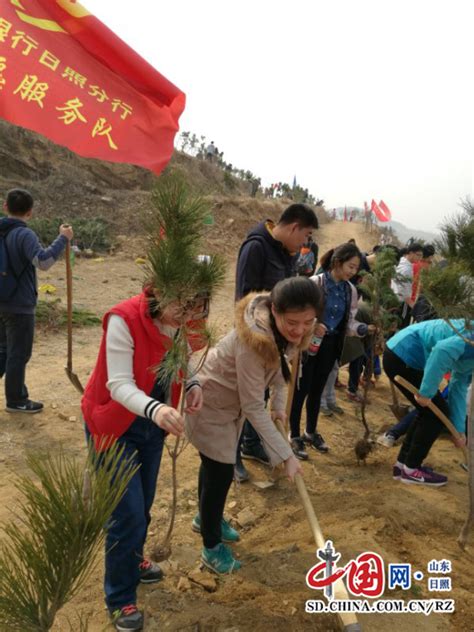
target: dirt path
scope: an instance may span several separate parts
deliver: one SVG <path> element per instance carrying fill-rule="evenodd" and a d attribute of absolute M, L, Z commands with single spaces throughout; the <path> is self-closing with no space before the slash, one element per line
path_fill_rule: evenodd
<path fill-rule="evenodd" d="M 313 453 L 304 465 L 305 479 L 325 536 L 332 539 L 344 563 L 370 549 L 382 555 L 386 564 L 407 562 L 425 573 L 425 580 L 415 583 L 410 591 L 387 591 L 386 596 L 407 599 L 453 597 L 456 601 L 455 615 L 360 615 L 365 632 L 448 630 L 462 632 L 474 629 L 474 608 L 471 596 L 474 575 L 472 557 L 462 555 L 454 542 L 467 510 L 467 477 L 459 466 L 460 456 L 447 439 L 438 441 L 429 459 L 451 479 L 447 487 L 436 490 L 407 486 L 391 479 L 391 466 L 397 452 L 378 446 L 365 466 L 358 466 L 352 449 L 362 430 L 354 405 L 346 401 L 343 392 L 338 396 L 345 415 L 321 419 L 321 430 L 331 449 L 327 456 Z M 196 585 L 183 592 L 177 588 L 179 580 L 197 565 L 201 541 L 189 528 L 196 509 L 196 486 L 198 460 L 192 447 L 188 447 L 179 462 L 179 507 L 171 564 L 166 564 L 167 578 L 157 587 L 140 588 L 140 603 L 147 599 L 150 617 L 148 630 L 239 631 L 337 630 L 334 615 L 309 615 L 304 612 L 305 599 L 321 598 L 305 586 L 305 574 L 316 561 L 316 550 L 294 487 L 286 479 L 263 491 L 250 483 L 232 489 L 226 513 L 232 519 L 243 509 L 250 508 L 256 522 L 242 530 L 242 540 L 234 549 L 244 564 L 241 573 L 219 580 L 217 591 L 209 594 Z M 37 336 L 34 354 L 27 373 L 32 396 L 45 402 L 45 412 L 35 417 L 11 416 L 0 409 L 0 483 L 3 501 L 0 511 L 0 523 L 9 520 L 17 495 L 12 483 L 15 475 L 25 472 L 24 450 L 56 449 L 61 443 L 67 451 L 81 456 L 84 450 L 84 435 L 79 413 L 79 397 L 64 376 L 65 334 Z M 131 243 L 125 251 L 101 261 L 79 261 L 74 269 L 75 303 L 99 314 L 118 301 L 138 292 L 143 271 L 133 261 L 140 252 L 139 243 Z M 73 606 L 91 615 L 90 632 L 109 630 L 102 600 L 102 570 L 100 565 Z M 166 527 L 171 490 L 169 459 L 164 456 L 150 532 L 150 542 L 160 541 Z M 101 333 L 98 327 L 75 332 L 74 368 L 84 382 L 94 364 Z M 375 245 L 359 224 L 335 222 L 324 226 L 317 235 L 321 252 L 353 236 L 363 249 Z M 228 280 L 212 308 L 212 317 L 222 333 L 232 326 L 235 247 L 229 254 Z M 428 592 L 426 566 L 431 559 L 447 559 L 453 561 L 452 594 Z M 390 393 L 383 379 L 372 394 L 368 417 L 372 428 L 378 432 L 393 422 L 388 408 Z M 57 286 L 59 296 L 65 297 L 64 274 L 59 265 L 41 278 Z M 249 464 L 253 482 L 265 480 L 269 474 L 262 466 Z M 55 629 L 69 629 L 62 619 Z M 75 416 L 77 421 L 63 420 Z"/>

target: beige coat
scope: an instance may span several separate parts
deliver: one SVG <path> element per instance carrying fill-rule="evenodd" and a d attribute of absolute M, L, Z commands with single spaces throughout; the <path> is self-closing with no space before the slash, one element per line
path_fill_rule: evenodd
<path fill-rule="evenodd" d="M 292 451 L 287 442 L 279 433 L 264 402 L 264 392 L 267 387 L 271 387 L 270 411 L 284 411 L 286 406 L 286 389 L 281 370 L 280 358 L 270 325 L 266 294 L 249 294 L 238 303 L 236 310 L 236 327 L 211 350 L 204 366 L 198 377 L 203 389 L 204 406 L 198 414 L 186 417 L 186 433 L 191 443 L 208 458 L 224 463 L 235 464 L 238 441 L 245 418 L 250 421 L 260 436 L 272 464 L 276 465 L 292 456 Z M 291 359 L 297 350 L 295 346 L 289 344 L 286 351 L 287 358 Z M 311 333 L 303 341 L 301 348 L 307 348 Z"/>

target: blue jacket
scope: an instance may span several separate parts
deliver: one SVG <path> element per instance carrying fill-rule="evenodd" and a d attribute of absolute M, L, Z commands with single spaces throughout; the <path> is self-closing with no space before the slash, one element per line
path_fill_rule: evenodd
<path fill-rule="evenodd" d="M 443 320 L 437 319 L 416 324 L 403 329 L 388 340 L 387 347 L 406 363 L 410 367 L 424 372 L 423 380 L 419 389 L 421 396 L 429 398 L 434 397 L 445 374 L 451 372 L 448 400 L 452 422 L 459 432 L 465 432 L 466 404 L 467 391 L 474 369 L 474 347 L 466 342 L 454 332 L 452 328 Z M 453 320 L 452 323 L 466 338 L 474 340 L 474 332 L 465 330 L 465 320 Z"/>
<path fill-rule="evenodd" d="M 0 312 L 18 313 L 25 314 L 34 313 L 37 300 L 37 287 L 36 268 L 47 270 L 55 263 L 67 244 L 67 237 L 60 235 L 49 248 L 43 249 L 37 236 L 26 224 L 23 220 L 11 217 L 2 217 L 0 221 L 0 232 L 8 228 L 14 226 L 8 233 L 6 237 L 9 264 L 19 278 L 18 288 L 12 297 L 8 302 L 0 302 Z"/>
<path fill-rule="evenodd" d="M 282 243 L 273 238 L 267 227 L 267 222 L 260 222 L 248 235 L 239 250 L 236 275 L 236 288 L 235 299 L 239 300 L 250 292 L 271 291 L 278 282 L 295 274 L 294 267 L 299 254 L 292 255 L 284 247 Z"/>

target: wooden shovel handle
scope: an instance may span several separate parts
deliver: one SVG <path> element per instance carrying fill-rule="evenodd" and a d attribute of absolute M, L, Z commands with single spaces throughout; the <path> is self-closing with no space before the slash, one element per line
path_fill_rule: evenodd
<path fill-rule="evenodd" d="M 72 370 L 72 272 L 70 256 L 71 250 L 70 242 L 68 238 L 65 251 L 66 265 L 67 300 L 67 369 L 70 373 Z"/>
<path fill-rule="evenodd" d="M 431 401 L 429 402 L 428 407 L 446 427 L 454 438 L 458 440 L 462 438 L 460 433 L 456 429 L 448 417 Z M 393 380 L 415 395 L 419 395 L 418 389 L 401 376 L 396 376 Z M 468 453 L 466 447 L 464 446 L 460 449 L 462 449 L 466 463 L 468 462 Z"/>

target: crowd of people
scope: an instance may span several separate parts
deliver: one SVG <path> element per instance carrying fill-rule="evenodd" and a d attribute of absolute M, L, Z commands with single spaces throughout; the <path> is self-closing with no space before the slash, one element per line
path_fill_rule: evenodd
<path fill-rule="evenodd" d="M 317 239 L 318 220 L 313 209 L 305 204 L 291 204 L 276 223 L 266 219 L 250 231 L 239 250 L 236 270 L 235 327 L 211 349 L 200 372 L 184 385 L 163 383 L 156 373 L 182 324 L 207 315 L 206 299 L 200 295 L 182 305 L 177 299 L 162 306 L 160 288 L 146 284 L 141 293 L 114 306 L 106 313 L 97 361 L 81 400 L 88 441 L 93 441 L 98 450 L 104 449 L 104 437 L 118 442 L 124 449 L 122 458 L 131 458 L 139 467 L 113 515 L 107 534 L 105 561 L 105 600 L 117 631 L 142 630 L 143 616 L 137 605 L 137 584 L 160 581 L 164 577 L 159 565 L 145 558 L 144 550 L 166 434 L 186 437 L 199 453 L 200 465 L 196 483 L 199 510 L 189 527 L 202 535 L 202 563 L 216 573 L 236 572 L 241 566 L 229 545 L 239 540 L 239 532 L 223 517 L 226 499 L 233 479 L 244 483 L 250 477 L 243 460 L 252 459 L 272 467 L 282 464 L 290 480 L 303 471 L 301 462 L 309 459 L 309 449 L 324 454 L 330 450 L 319 429 L 319 413 L 328 416 L 344 413 L 334 397 L 341 365 L 349 364 L 348 400 L 360 402 L 359 384 L 373 376 L 363 370 L 378 330 L 358 287 L 383 248 L 393 248 L 399 261 L 393 272 L 392 289 L 399 302 L 398 330 L 386 336 L 385 349 L 377 349 L 376 355 L 383 354 L 383 368 L 390 381 L 400 374 L 420 391 L 415 395 L 393 382 L 414 406 L 402 428 L 391 429 L 380 438 L 381 445 L 390 446 L 405 436 L 391 473 L 400 482 L 436 487 L 447 484 L 447 477 L 423 464 L 443 426 L 427 405 L 432 401 L 451 418 L 460 435 L 457 446 L 465 445 L 467 391 L 474 366 L 473 337 L 463 321 L 454 323 L 462 337 L 436 315 L 423 294 L 421 270 L 433 264 L 434 247 L 412 241 L 403 251 L 384 244 L 370 253 L 361 252 L 354 240 L 337 245 L 319 258 Z M 0 288 L 0 376 L 4 376 L 7 412 L 39 413 L 43 404 L 31 399 L 25 383 L 25 369 L 32 351 L 36 298 L 36 269 L 47 269 L 56 261 L 73 235 L 71 226 L 60 226 L 59 237 L 45 250 L 27 224 L 33 213 L 33 199 L 27 191 L 16 189 L 8 192 L 4 207 L 7 216 L 0 220 L 0 272 L 5 282 Z M 291 377 L 291 365 L 297 369 L 293 400 L 287 406 L 287 386 Z M 288 441 L 276 430 L 275 419 L 290 424 Z M 185 416 L 177 411 L 181 387 L 185 390 Z M 438 388 L 448 374 L 450 379 L 447 397 Z M 301 427 L 303 408 L 306 412 L 304 431 Z"/>

